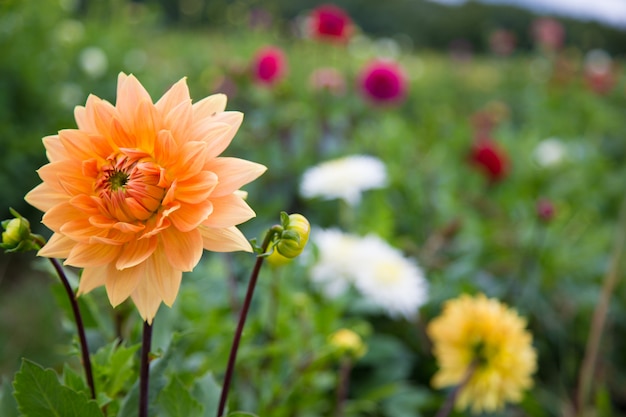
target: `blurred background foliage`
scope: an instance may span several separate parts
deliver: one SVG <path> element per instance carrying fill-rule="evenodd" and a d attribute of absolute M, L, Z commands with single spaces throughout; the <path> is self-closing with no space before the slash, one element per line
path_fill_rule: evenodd
<path fill-rule="evenodd" d="M 39 182 L 35 170 L 46 162 L 41 137 L 74 126 L 73 107 L 84 103 L 90 93 L 114 102 L 117 73 L 134 72 L 155 98 L 185 75 L 194 100 L 219 91 L 229 94 L 229 109 L 245 112 L 245 122 L 227 153 L 268 165 L 269 171 L 249 188 L 249 202 L 259 216 L 241 227 L 248 237 L 260 236 L 281 210 L 302 212 L 317 227 L 342 227 L 360 235 L 373 231 L 421 262 L 430 284 L 430 300 L 421 312 L 426 322 L 440 311 L 442 301 L 464 292 L 483 292 L 507 302 L 527 317 L 540 357 L 533 394 L 505 415 L 570 416 L 579 370 L 600 289 L 610 261 L 611 249 L 626 185 L 625 79 L 622 67 L 626 32 L 598 24 L 559 18 L 566 31 L 565 48 L 551 53 L 539 49 L 530 37 L 534 14 L 511 7 L 471 2 L 452 8 L 421 0 L 349 1 L 339 2 L 360 28 L 348 46 L 317 43 L 303 37 L 302 20 L 317 1 L 217 1 L 187 0 L 35 1 L 1 0 L 0 5 L 0 210 L 7 219 L 9 205 L 36 223 L 41 214 L 23 203 L 23 195 Z M 436 369 L 417 325 L 322 300 L 306 279 L 306 266 L 293 264 L 282 271 L 266 270 L 258 296 L 257 315 L 251 319 L 235 400 L 241 409 L 258 411 L 259 415 L 286 416 L 301 408 L 300 416 L 330 415 L 322 399 L 332 395 L 336 363 L 324 354 L 327 334 L 343 326 L 358 328 L 369 346 L 368 354 L 356 367 L 347 415 L 400 416 L 432 415 L 446 394 L 429 390 L 429 380 Z M 252 260 L 240 254 L 219 257 L 211 254 L 186 279 L 174 309 L 161 308 L 156 346 L 166 348 L 172 331 L 185 335 L 179 342 L 187 373 L 222 372 L 232 329 L 232 301 L 239 297 Z M 9 379 L 23 355 L 57 368 L 64 357 L 74 328 L 56 310 L 65 303 L 48 295 L 59 290 L 43 264 L 28 254 L 0 258 L 0 374 Z M 355 153 L 376 155 L 387 164 L 390 180 L 387 189 L 368 192 L 348 223 L 340 224 L 338 202 L 300 199 L 297 186 L 304 170 L 321 161 Z M 599 416 L 625 415 L 626 288 L 621 284 L 615 291 L 598 366 L 595 404 Z M 379 55 L 397 60 L 406 70 L 410 90 L 405 102 L 394 108 L 374 107 L 361 99 L 355 83 L 362 64 Z M 511 168 L 504 180 L 493 184 L 467 163 L 480 113 L 498 120 L 490 133 L 507 152 Z M 117 335 L 136 342 L 136 318 L 123 309 L 106 318 L 106 297 L 99 291 L 82 301 L 86 310 L 98 312 L 90 322 L 94 347 L 104 346 Z M 249 64 L 258 47 L 277 44 L 288 55 L 288 77 L 272 88 L 256 85 Z M 614 79 L 608 91 L 594 91 L 585 78 L 584 67 L 589 51 L 600 49 L 611 57 Z M 346 92 L 339 96 L 311 88 L 309 78 L 314 68 L 337 67 L 346 78 Z M 501 27 L 515 33 L 517 49 L 507 57 L 491 52 L 489 35 Z M 558 163 L 542 163 L 540 148 L 549 139 L 562 147 Z M 548 220 L 537 214 L 537 203 L 545 198 L 555 210 Z M 302 377 L 289 394 L 282 391 L 296 368 Z"/>

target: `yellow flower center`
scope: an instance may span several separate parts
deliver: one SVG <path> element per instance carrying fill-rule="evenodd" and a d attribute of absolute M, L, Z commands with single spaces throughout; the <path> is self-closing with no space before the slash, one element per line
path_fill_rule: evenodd
<path fill-rule="evenodd" d="M 145 221 L 157 212 L 166 193 L 164 170 L 149 157 L 143 154 L 135 155 L 126 155 L 121 153 L 108 158 L 106 164 L 101 167 L 95 185 L 95 192 L 101 199 L 105 209 L 111 217 L 123 222 Z"/>

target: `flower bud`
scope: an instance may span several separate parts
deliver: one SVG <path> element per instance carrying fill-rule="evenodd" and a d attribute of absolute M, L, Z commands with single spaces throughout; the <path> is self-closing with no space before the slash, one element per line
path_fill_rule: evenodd
<path fill-rule="evenodd" d="M 279 253 L 281 255 L 289 259 L 294 258 L 301 254 L 308 241 L 310 230 L 310 225 L 308 221 L 304 216 L 297 214 L 286 215 L 286 213 L 281 213 L 281 218 L 283 229 L 283 231 L 276 244 L 275 248 Z"/>
<path fill-rule="evenodd" d="M 2 242 L 0 245 L 6 252 L 22 252 L 37 248 L 36 244 L 33 241 L 33 236 L 30 230 L 30 224 L 28 220 L 12 209 L 9 209 L 15 218 L 2 221 L 1 224 L 4 230 L 2 233 Z"/>
<path fill-rule="evenodd" d="M 367 349 L 360 336 L 355 332 L 349 329 L 344 328 L 335 332 L 329 337 L 329 341 L 332 346 L 337 349 L 342 356 L 346 355 L 355 359 L 362 357 L 366 353 Z"/>

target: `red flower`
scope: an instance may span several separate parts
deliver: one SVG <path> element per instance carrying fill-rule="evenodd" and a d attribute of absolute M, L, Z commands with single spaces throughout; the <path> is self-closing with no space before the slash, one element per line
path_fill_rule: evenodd
<path fill-rule="evenodd" d="M 348 39 L 352 31 L 352 23 L 350 17 L 340 8 L 334 5 L 329 4 L 325 4 L 314 9 L 311 14 L 311 33 L 314 38 L 323 39 L 342 42 Z"/>
<path fill-rule="evenodd" d="M 492 182 L 496 182 L 504 178 L 508 170 L 508 160 L 506 155 L 503 150 L 498 147 L 495 142 L 490 139 L 484 138 L 476 141 L 470 153 L 470 162 L 476 167 Z"/>
<path fill-rule="evenodd" d="M 255 55 L 252 66 L 254 76 L 257 82 L 264 84 L 274 84 L 285 76 L 287 69 L 287 64 L 285 55 L 281 49 L 273 46 L 268 46 L 260 49 Z"/>
<path fill-rule="evenodd" d="M 539 219 L 546 222 L 550 221 L 554 217 L 555 211 L 554 206 L 550 200 L 543 198 L 537 202 L 536 207 L 536 212 Z"/>
<path fill-rule="evenodd" d="M 375 103 L 382 104 L 394 104 L 400 102 L 405 98 L 407 87 L 407 82 L 403 71 L 398 64 L 389 61 L 375 60 L 367 65 L 362 71 L 359 78 L 361 90 L 364 96 L 369 100 Z"/>

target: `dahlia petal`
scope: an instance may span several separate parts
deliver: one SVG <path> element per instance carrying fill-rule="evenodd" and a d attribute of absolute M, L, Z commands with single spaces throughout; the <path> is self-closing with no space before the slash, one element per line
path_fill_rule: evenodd
<path fill-rule="evenodd" d="M 233 226 L 232 227 L 222 228 L 218 228 L 200 227 L 199 229 L 202 236 L 204 249 L 215 252 L 224 252 L 241 251 L 252 252 L 252 248 L 250 243 L 240 230 Z"/>
<path fill-rule="evenodd" d="M 80 161 L 64 160 L 62 161 L 52 162 L 41 167 L 37 172 L 42 180 L 56 190 L 60 192 L 65 192 L 71 194 L 79 194 L 83 193 L 90 194 L 92 191 L 92 180 L 82 175 L 82 165 Z"/>
<path fill-rule="evenodd" d="M 116 150 L 120 148 L 130 148 L 135 146 L 136 142 L 133 136 L 127 130 L 124 126 L 122 122 L 116 118 L 112 118 L 110 126 L 110 134 L 107 138 L 111 147 Z"/>
<path fill-rule="evenodd" d="M 112 122 L 115 118 L 116 112 L 115 107 L 108 102 L 95 97 L 91 102 L 88 101 L 88 105 L 87 110 L 88 116 L 93 122 L 95 129 L 94 133 L 100 134 L 108 139 L 113 136 L 111 131 L 112 127 Z M 89 131 L 87 132 L 91 133 L 93 132 Z"/>
<path fill-rule="evenodd" d="M 176 229 L 182 232 L 187 232 L 194 229 L 211 215 L 213 208 L 212 202 L 209 199 L 198 204 L 181 204 L 178 209 L 167 213 L 169 218 Z"/>
<path fill-rule="evenodd" d="M 90 196 L 83 194 L 72 197 L 69 201 L 69 204 L 73 207 L 86 214 L 99 214 L 99 209 L 97 204 Z"/>
<path fill-rule="evenodd" d="M 92 158 L 96 155 L 91 148 L 90 136 L 86 133 L 82 131 L 74 129 L 67 129 L 59 131 L 58 137 L 60 143 L 61 142 L 66 152 L 66 155 L 70 158 L 78 160 L 84 160 Z"/>
<path fill-rule="evenodd" d="M 122 270 L 128 268 L 133 267 L 143 262 L 154 253 L 157 247 L 158 239 L 155 237 L 149 237 L 151 238 L 133 240 L 129 241 L 124 247 L 115 265 L 118 270 Z"/>
<path fill-rule="evenodd" d="M 157 102 L 155 106 L 163 119 L 175 107 L 181 103 L 190 101 L 190 95 L 186 80 L 186 76 L 173 85 Z"/>
<path fill-rule="evenodd" d="M 51 258 L 67 258 L 69 255 L 72 249 L 77 243 L 66 236 L 62 234 L 58 233 L 54 233 L 44 246 L 38 251 L 37 255 L 39 256 Z"/>
<path fill-rule="evenodd" d="M 110 264 L 108 267 L 108 272 L 105 280 L 105 284 L 109 300 L 114 308 L 128 298 L 136 289 L 142 279 L 146 279 L 145 274 L 145 264 L 140 264 L 134 267 L 121 270 L 117 270 Z"/>
<path fill-rule="evenodd" d="M 180 103 L 170 111 L 163 121 L 163 128 L 164 128 L 170 131 L 174 139 L 178 145 L 182 145 L 189 140 L 188 130 L 192 120 L 193 114 L 191 100 Z"/>
<path fill-rule="evenodd" d="M 201 171 L 206 161 L 206 143 L 199 141 L 191 141 L 193 142 L 188 142 L 182 145 L 180 152 L 181 156 L 177 162 L 176 167 L 171 170 L 173 176 L 180 180 L 188 178 L 195 175 Z"/>
<path fill-rule="evenodd" d="M 106 281 L 107 271 L 109 269 L 100 267 L 98 268 L 90 267 L 88 268 L 84 268 L 80 278 L 77 296 L 83 295 L 88 293 L 97 287 L 104 286 Z"/>
<path fill-rule="evenodd" d="M 107 230 L 91 225 L 88 218 L 82 218 L 66 222 L 60 227 L 60 232 L 77 241 L 87 241 L 94 236 L 98 236 L 107 237 Z"/>
<path fill-rule="evenodd" d="M 190 178 L 179 182 L 178 181 L 175 195 L 177 200 L 187 203 L 193 204 L 197 204 L 208 199 L 218 182 L 218 178 L 215 173 L 208 171 L 202 171 Z"/>
<path fill-rule="evenodd" d="M 38 185 L 32 190 L 26 194 L 25 199 L 28 203 L 43 212 L 45 212 L 51 208 L 59 204 L 68 202 L 70 197 L 65 193 L 60 192 L 44 182 Z"/>
<path fill-rule="evenodd" d="M 177 159 L 175 159 L 178 154 L 177 145 L 170 131 L 168 130 L 162 130 L 157 133 L 154 148 L 154 159 L 160 166 L 168 166 L 172 164 Z"/>
<path fill-rule="evenodd" d="M 238 158 L 226 157 L 220 157 L 212 160 L 205 165 L 205 169 L 215 172 L 218 176 L 219 182 L 212 195 L 216 197 L 224 196 L 232 193 L 237 190 L 242 186 L 252 181 L 257 178 L 266 171 L 266 167 L 260 164 Z"/>
<path fill-rule="evenodd" d="M 93 119 L 90 115 L 90 113 L 85 106 L 76 106 L 74 110 L 74 117 L 76 121 L 78 128 L 83 131 L 91 133 L 96 133 L 97 129 Z M 87 101 L 89 107 L 90 107 L 89 102 L 98 98 L 93 95 L 89 95 Z"/>
<path fill-rule="evenodd" d="M 68 154 L 60 140 L 58 135 L 51 135 L 43 138 L 42 141 L 46 150 L 46 156 L 50 162 L 55 162 L 63 160 L 68 159 Z"/>
<path fill-rule="evenodd" d="M 222 134 L 211 139 L 208 144 L 207 153 L 207 158 L 214 158 L 221 154 L 230 144 L 243 121 L 243 113 L 239 112 L 224 112 L 216 115 L 213 120 L 220 123 L 223 122 L 228 124 L 232 127 Z"/>
<path fill-rule="evenodd" d="M 212 141 L 216 140 L 231 130 L 232 130 L 232 126 L 226 123 L 214 123 L 212 119 L 205 119 L 199 123 L 195 124 L 190 135 L 190 141 L 202 142 L 206 148 L 207 144 L 212 145 Z"/>
<path fill-rule="evenodd" d="M 246 202 L 234 193 L 226 196 L 217 198 L 211 198 L 211 202 L 213 203 L 213 211 L 209 216 L 202 224 L 209 227 L 216 228 L 224 228 L 240 224 L 256 216 L 254 211 L 250 208 Z"/>
<path fill-rule="evenodd" d="M 165 255 L 173 268 L 183 271 L 191 271 L 197 264 L 202 256 L 203 248 L 203 243 L 201 233 L 196 229 L 186 232 L 181 232 L 175 228 L 169 228 L 162 231 L 159 235 L 163 244 Z"/>
<path fill-rule="evenodd" d="M 146 263 L 146 274 L 153 282 L 161 299 L 163 300 L 165 304 L 171 307 L 177 297 L 182 277 L 182 271 L 175 269 L 169 262 L 163 251 L 159 251 L 150 257 Z"/>
<path fill-rule="evenodd" d="M 145 152 L 152 153 L 154 148 L 154 140 L 156 133 L 160 128 L 158 125 L 159 120 L 159 116 L 154 106 L 150 100 L 142 100 L 137 108 L 136 115 L 134 118 L 134 131 L 136 142 L 135 146 Z"/>
<path fill-rule="evenodd" d="M 117 112 L 124 127 L 128 129 L 132 129 L 134 125 L 134 117 L 136 114 L 137 109 L 142 101 L 146 100 L 152 103 L 152 100 L 149 94 L 142 85 L 132 74 L 127 76 L 121 72 L 118 76 L 116 108 Z"/>
<path fill-rule="evenodd" d="M 64 264 L 79 267 L 93 267 L 105 265 L 113 262 L 120 253 L 121 247 L 116 245 L 110 245 L 98 243 L 77 243 L 71 251 Z"/>
<path fill-rule="evenodd" d="M 124 233 L 137 233 L 145 229 L 145 225 L 141 224 L 135 224 L 124 222 L 116 222 L 113 227 L 118 230 Z"/>
<path fill-rule="evenodd" d="M 193 114 L 194 120 L 198 120 L 207 118 L 212 116 L 219 112 L 223 112 L 225 108 L 227 103 L 227 99 L 226 95 L 222 94 L 214 94 L 199 101 L 193 104 Z"/>
<path fill-rule="evenodd" d="M 154 284 L 151 277 L 144 276 L 139 282 L 134 291 L 132 292 L 131 297 L 138 310 L 141 318 L 149 324 L 153 324 L 151 323 L 157 312 L 162 300 L 155 285 Z"/>
<path fill-rule="evenodd" d="M 42 218 L 42 222 L 49 228 L 54 231 L 59 231 L 64 225 L 68 223 L 84 217 L 84 213 L 74 207 L 69 202 L 65 202 L 49 208 Z"/>

